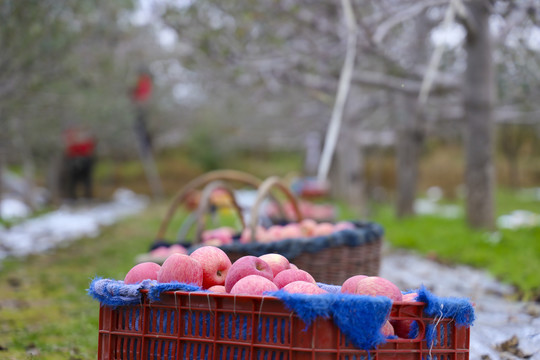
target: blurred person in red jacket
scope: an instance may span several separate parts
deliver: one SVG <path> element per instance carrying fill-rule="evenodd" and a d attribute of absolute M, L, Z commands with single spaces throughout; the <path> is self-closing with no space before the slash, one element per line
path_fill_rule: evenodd
<path fill-rule="evenodd" d="M 77 190 L 80 184 L 83 188 L 83 198 L 90 199 L 93 197 L 92 173 L 95 162 L 95 154 L 96 140 L 89 130 L 79 126 L 74 125 L 70 125 L 63 131 L 64 151 L 66 182 L 66 194 L 67 198 L 73 200 L 77 199 Z"/>

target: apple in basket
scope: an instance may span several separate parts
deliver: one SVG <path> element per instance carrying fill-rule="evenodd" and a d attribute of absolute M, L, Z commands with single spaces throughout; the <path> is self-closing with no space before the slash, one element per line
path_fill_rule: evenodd
<path fill-rule="evenodd" d="M 174 253 L 167 258 L 162 265 L 157 277 L 157 281 L 161 283 L 167 283 L 175 281 L 181 283 L 185 283 L 202 286 L 203 282 L 203 269 L 199 261 L 185 254 Z"/>
<path fill-rule="evenodd" d="M 144 262 L 136 265 L 131 268 L 126 275 L 124 279 L 124 284 L 135 284 L 147 279 L 152 280 L 157 280 L 158 273 L 161 267 L 159 264 L 152 262 Z"/>
<path fill-rule="evenodd" d="M 317 224 L 313 232 L 314 237 L 315 236 L 324 236 L 332 234 L 334 231 L 334 225 L 331 223 L 327 222 L 323 222 L 318 224 Z"/>
<path fill-rule="evenodd" d="M 288 269 L 282 271 L 276 275 L 274 279 L 274 283 L 281 289 L 288 284 L 295 281 L 304 281 L 316 284 L 316 282 L 312 276 L 307 272 L 303 270 L 297 269 Z"/>
<path fill-rule="evenodd" d="M 240 242 L 243 243 L 248 243 L 252 241 L 251 234 L 251 230 L 249 227 L 245 227 L 241 233 Z M 256 240 L 260 240 L 268 234 L 266 234 L 267 230 L 263 227 L 259 225 L 256 227 L 255 238 Z"/>
<path fill-rule="evenodd" d="M 304 237 L 309 237 L 313 236 L 317 223 L 315 220 L 309 218 L 305 219 L 304 219 L 300 222 L 300 226 Z"/>
<path fill-rule="evenodd" d="M 217 245 L 229 244 L 233 242 L 233 238 L 235 231 L 233 228 L 227 227 L 221 227 L 216 229 L 206 230 L 201 234 L 202 242 L 205 244 L 219 244 Z"/>
<path fill-rule="evenodd" d="M 290 268 L 290 264 L 288 259 L 284 256 L 280 254 L 274 253 L 268 253 L 270 254 L 265 254 L 258 257 L 270 265 L 271 270 L 272 269 L 273 274 L 274 278 L 278 273 L 282 271 Z"/>
<path fill-rule="evenodd" d="M 335 232 L 343 230 L 351 230 L 355 229 L 355 225 L 352 223 L 348 221 L 340 221 L 334 225 L 334 230 Z"/>
<path fill-rule="evenodd" d="M 314 283 L 303 281 L 294 281 L 284 286 L 282 289 L 283 290 L 290 293 L 313 294 L 324 294 L 329 292 L 322 289 Z"/>
<path fill-rule="evenodd" d="M 390 281 L 384 278 L 375 276 L 369 276 L 358 281 L 354 293 L 359 295 L 380 296 L 384 296 L 388 297 L 393 301 L 402 301 L 402 294 L 398 287 Z"/>
<path fill-rule="evenodd" d="M 202 246 L 191 253 L 190 257 L 196 260 L 201 264 L 203 272 L 203 288 L 207 289 L 215 285 L 224 285 L 227 273 L 232 264 L 227 254 L 219 248 L 214 246 Z"/>
<path fill-rule="evenodd" d="M 229 269 L 225 281 L 225 287 L 227 292 L 229 293 L 235 284 L 241 279 L 250 275 L 258 275 L 266 278 L 272 281 L 273 279 L 273 273 L 270 265 L 263 260 L 255 256 L 247 255 L 240 258 L 233 263 Z"/>
<path fill-rule="evenodd" d="M 294 239 L 304 237 L 301 225 L 296 223 L 293 223 L 283 226 L 282 233 L 282 239 Z"/>
<path fill-rule="evenodd" d="M 265 277 L 258 275 L 249 275 L 238 280 L 234 285 L 230 291 L 230 294 L 234 294 L 237 295 L 241 294 L 246 295 L 262 295 L 266 292 L 277 291 L 278 289 L 276 285 L 269 279 Z"/>

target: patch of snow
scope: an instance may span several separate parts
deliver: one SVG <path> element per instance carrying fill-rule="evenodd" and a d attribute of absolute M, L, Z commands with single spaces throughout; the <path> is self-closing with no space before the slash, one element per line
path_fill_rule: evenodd
<path fill-rule="evenodd" d="M 9 256 L 19 257 L 42 252 L 70 242 L 83 237 L 94 237 L 99 235 L 101 227 L 113 224 L 121 218 L 140 212 L 148 205 L 148 199 L 125 189 L 120 189 L 115 192 L 112 202 L 97 204 L 91 204 L 84 206 L 63 206 L 56 210 L 38 217 L 26 220 L 9 228 L 0 228 L 0 260 Z"/>
<path fill-rule="evenodd" d="M 500 216 L 497 220 L 497 225 L 499 228 L 510 229 L 516 229 L 525 227 L 529 227 L 540 226 L 540 215 L 529 211 L 523 210 L 516 210 L 509 214 Z"/>
<path fill-rule="evenodd" d="M 4 198 L 0 203 L 0 212 L 3 218 L 7 220 L 14 220 L 28 217 L 31 213 L 31 209 L 25 204 L 21 200 L 14 198 Z"/>

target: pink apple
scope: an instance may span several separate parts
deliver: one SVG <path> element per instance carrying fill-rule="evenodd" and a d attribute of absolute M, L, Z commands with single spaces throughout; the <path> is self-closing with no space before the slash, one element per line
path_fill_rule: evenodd
<path fill-rule="evenodd" d="M 330 234 L 334 232 L 334 225 L 328 222 L 318 223 L 313 232 L 314 237 L 315 236 L 325 236 Z"/>
<path fill-rule="evenodd" d="M 215 285 L 224 285 L 228 270 L 231 266 L 231 262 L 227 254 L 219 248 L 214 246 L 202 246 L 191 253 L 190 257 L 196 260 L 201 264 L 203 272 L 203 288 L 207 289 Z"/>
<path fill-rule="evenodd" d="M 246 228 L 242 231 L 240 239 L 241 244 L 242 243 L 248 243 L 252 241 L 251 234 L 251 230 L 250 228 Z M 268 231 L 261 226 L 259 224 L 256 228 L 255 237 L 256 240 L 260 240 L 261 238 L 266 237 L 266 232 Z"/>
<path fill-rule="evenodd" d="M 167 258 L 170 254 L 169 251 L 169 247 L 165 246 L 160 246 L 150 251 L 150 253 L 151 257 L 156 258 L 163 259 Z"/>
<path fill-rule="evenodd" d="M 274 279 L 274 283 L 281 289 L 286 285 L 292 282 L 297 281 L 306 281 L 311 283 L 316 284 L 316 282 L 312 276 L 307 272 L 303 270 L 297 269 L 289 269 L 279 272 Z"/>
<path fill-rule="evenodd" d="M 383 325 L 381 329 L 382 334 L 386 337 L 389 337 L 394 335 L 394 329 L 391 323 L 387 320 Z"/>
<path fill-rule="evenodd" d="M 169 256 L 163 263 L 157 277 L 158 282 L 163 283 L 167 283 L 175 281 L 181 283 L 185 283 L 202 286 L 203 280 L 203 270 L 201 264 L 195 259 L 187 255 L 175 253 Z"/>
<path fill-rule="evenodd" d="M 174 244 L 169 247 L 169 255 L 174 253 L 187 254 L 188 252 L 186 248 L 179 244 Z"/>
<path fill-rule="evenodd" d="M 157 280 L 157 276 L 159 271 L 161 267 L 159 264 L 152 262 L 144 262 L 136 265 L 131 268 L 126 275 L 124 279 L 124 284 L 135 284 L 147 279 L 152 280 Z"/>
<path fill-rule="evenodd" d="M 356 290 L 357 284 L 360 280 L 369 277 L 365 275 L 356 275 L 349 278 L 342 284 L 341 289 L 341 293 L 347 293 L 354 294 Z"/>
<path fill-rule="evenodd" d="M 234 294 L 255 295 L 263 295 L 263 293 L 273 291 L 277 291 L 278 289 L 276 285 L 272 281 L 265 277 L 258 275 L 249 275 L 238 280 L 231 289 L 230 294 Z"/>
<path fill-rule="evenodd" d="M 348 229 L 355 229 L 355 225 L 353 223 L 346 221 L 340 221 L 334 225 L 334 232 Z"/>
<path fill-rule="evenodd" d="M 304 236 L 301 225 L 296 223 L 291 223 L 283 227 L 282 234 L 282 239 L 294 239 L 304 237 Z"/>
<path fill-rule="evenodd" d="M 211 292 L 216 293 L 226 293 L 225 287 L 222 285 L 214 285 L 207 289 L 208 290 Z"/>
<path fill-rule="evenodd" d="M 272 270 L 274 278 L 278 273 L 282 271 L 290 268 L 290 264 L 288 259 L 284 256 L 280 254 L 272 253 L 268 254 L 265 254 L 258 257 L 269 264 Z"/>
<path fill-rule="evenodd" d="M 413 293 L 404 294 L 402 297 L 402 301 L 409 302 L 416 302 L 416 299 L 418 295 L 416 292 L 411 292 Z"/>
<path fill-rule="evenodd" d="M 302 220 L 300 223 L 301 228 L 304 236 L 308 237 L 313 236 L 313 234 L 317 225 L 317 223 L 315 220 L 307 218 L 307 219 Z"/>
<path fill-rule="evenodd" d="M 272 241 L 276 241 L 282 239 L 282 233 L 283 227 L 279 225 L 272 225 L 274 226 L 270 226 L 267 230 L 267 235 Z"/>
<path fill-rule="evenodd" d="M 247 255 L 240 258 L 233 263 L 229 269 L 228 273 L 225 280 L 225 287 L 227 292 L 230 292 L 235 283 L 244 277 L 251 275 L 258 275 L 266 278 L 272 281 L 273 279 L 273 275 L 271 267 L 263 260 L 255 256 Z"/>
<path fill-rule="evenodd" d="M 354 293 L 359 295 L 380 296 L 385 296 L 389 297 L 393 301 L 402 301 L 402 294 L 398 287 L 394 284 L 388 280 L 384 278 L 375 276 L 371 276 L 359 280 Z"/>
<path fill-rule="evenodd" d="M 314 294 L 324 294 L 329 292 L 322 289 L 317 285 L 310 282 L 302 281 L 294 281 L 284 286 L 282 289 L 283 290 L 290 293 Z"/>
<path fill-rule="evenodd" d="M 290 269 L 299 269 L 295 264 L 291 263 L 290 264 Z"/>
<path fill-rule="evenodd" d="M 222 245 L 224 244 L 228 244 L 232 243 L 235 230 L 229 227 L 222 227 L 210 230 L 206 230 L 202 233 L 201 237 L 204 244 L 208 244 L 210 242 L 214 244 L 215 243 Z"/>

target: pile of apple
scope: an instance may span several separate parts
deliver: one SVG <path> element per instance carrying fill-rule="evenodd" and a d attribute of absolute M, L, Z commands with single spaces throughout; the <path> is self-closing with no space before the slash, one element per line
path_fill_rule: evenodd
<path fill-rule="evenodd" d="M 261 226 L 257 226 L 255 236 L 256 241 L 260 243 L 266 243 L 290 239 L 329 235 L 335 232 L 347 229 L 354 229 L 356 225 L 347 221 L 342 221 L 335 224 L 324 222 L 318 223 L 312 219 L 305 219 L 298 223 L 292 223 L 285 225 L 273 225 L 267 229 Z M 202 244 L 207 245 L 219 246 L 232 243 L 236 232 L 233 228 L 227 227 L 222 227 L 214 229 L 206 230 L 201 235 Z M 245 227 L 240 236 L 240 243 L 250 243 L 252 238 L 251 229 Z"/>
<path fill-rule="evenodd" d="M 212 246 L 202 246 L 189 255 L 177 253 L 170 255 L 162 265 L 151 262 L 139 263 L 129 270 L 124 279 L 124 284 L 135 284 L 148 279 L 163 283 L 175 282 L 193 284 L 211 292 L 227 294 L 260 296 L 268 292 L 282 290 L 290 293 L 313 294 L 323 294 L 328 292 L 318 286 L 314 278 L 307 272 L 297 267 L 282 255 L 273 253 L 260 256 L 244 256 L 232 263 L 226 253 L 218 247 Z M 397 286 L 388 280 L 380 277 L 361 275 L 356 275 L 347 279 L 341 286 L 341 293 L 375 296 L 385 296 L 394 301 L 415 301 L 416 293 L 404 295 Z M 386 336 L 408 337 L 412 320 L 388 320 L 380 331 Z"/>

